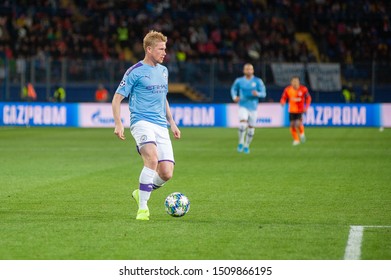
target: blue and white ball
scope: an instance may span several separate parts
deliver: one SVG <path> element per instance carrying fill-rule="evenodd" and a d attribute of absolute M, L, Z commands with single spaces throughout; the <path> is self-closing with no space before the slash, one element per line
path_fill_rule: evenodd
<path fill-rule="evenodd" d="M 178 192 L 171 193 L 173 194 L 168 195 L 165 201 L 165 206 L 166 212 L 170 215 L 174 217 L 181 217 L 183 216 L 189 211 L 190 207 L 190 202 L 188 198 L 183 194 Z"/>

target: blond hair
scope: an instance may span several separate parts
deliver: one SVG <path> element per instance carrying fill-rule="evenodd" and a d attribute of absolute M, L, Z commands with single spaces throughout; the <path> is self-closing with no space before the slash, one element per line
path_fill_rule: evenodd
<path fill-rule="evenodd" d="M 146 52 L 147 47 L 151 46 L 152 47 L 158 42 L 167 42 L 167 37 L 162 34 L 161 32 L 156 32 L 158 31 L 150 30 L 146 35 L 143 40 L 143 47 Z"/>

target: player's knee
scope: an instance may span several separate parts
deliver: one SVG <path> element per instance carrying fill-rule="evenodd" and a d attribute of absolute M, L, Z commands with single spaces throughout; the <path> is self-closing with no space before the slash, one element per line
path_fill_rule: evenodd
<path fill-rule="evenodd" d="M 248 123 L 246 122 L 240 122 L 239 127 L 239 129 L 244 130 L 248 127 Z"/>
<path fill-rule="evenodd" d="M 173 171 L 168 169 L 164 170 L 159 170 L 159 177 L 165 181 L 167 181 L 171 179 L 173 175 Z"/>

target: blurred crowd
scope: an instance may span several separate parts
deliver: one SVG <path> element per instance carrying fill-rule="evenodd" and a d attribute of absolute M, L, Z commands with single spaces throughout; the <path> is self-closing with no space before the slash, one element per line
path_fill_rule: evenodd
<path fill-rule="evenodd" d="M 200 61 L 212 59 L 236 62 L 255 60 L 267 62 L 313 62 L 317 59 L 305 43 L 295 40 L 295 32 L 310 32 L 319 48 L 321 61 L 338 61 L 348 63 L 370 61 L 374 58 L 384 61 L 391 61 L 391 29 L 390 25 L 391 1 L 385 0 L 296 0 L 225 0 L 212 1 L 208 0 L 164 0 L 160 1 L 152 0 L 82 0 L 78 1 L 66 0 L 3 0 L 0 5 L 0 53 L 10 58 L 31 57 L 43 57 L 85 59 L 117 59 L 129 61 L 137 61 L 143 57 L 142 39 L 148 30 L 154 29 L 165 33 L 169 39 L 167 47 L 167 61 Z"/>
<path fill-rule="evenodd" d="M 317 0 L 324 5 L 307 5 L 303 12 L 310 15 L 309 29 L 317 42 L 320 50 L 327 60 L 338 61 L 347 63 L 372 61 L 374 58 L 378 61 L 387 62 L 391 62 L 391 27 L 390 23 L 391 15 L 391 1 L 385 0 L 349 0 L 345 1 Z"/>

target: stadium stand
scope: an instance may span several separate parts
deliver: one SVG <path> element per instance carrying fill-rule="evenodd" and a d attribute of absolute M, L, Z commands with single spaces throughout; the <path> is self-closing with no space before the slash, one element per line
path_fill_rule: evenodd
<path fill-rule="evenodd" d="M 10 1 L 4 0 L 0 5 L 0 57 L 12 60 L 34 58 L 39 63 L 49 56 L 53 61 L 65 58 L 70 61 L 70 74 L 75 73 L 75 77 L 82 77 L 77 72 L 77 64 L 82 60 L 124 61 L 133 64 L 143 57 L 143 50 L 140 41 L 144 34 L 151 29 L 162 31 L 169 37 L 168 46 L 167 63 L 197 62 L 240 63 L 250 61 L 266 63 L 277 62 L 338 62 L 344 65 L 343 70 L 344 79 L 353 81 L 365 79 L 368 84 L 368 67 L 360 68 L 360 63 L 371 63 L 375 61 L 389 70 L 391 59 L 391 28 L 390 24 L 391 6 L 390 1 L 380 0 L 319 0 L 301 1 L 279 0 L 229 1 L 193 0 L 184 1 L 170 0 L 159 1 L 91 0 L 35 0 L 31 1 L 21 0 Z M 376 81 L 388 80 L 381 72 Z"/>

